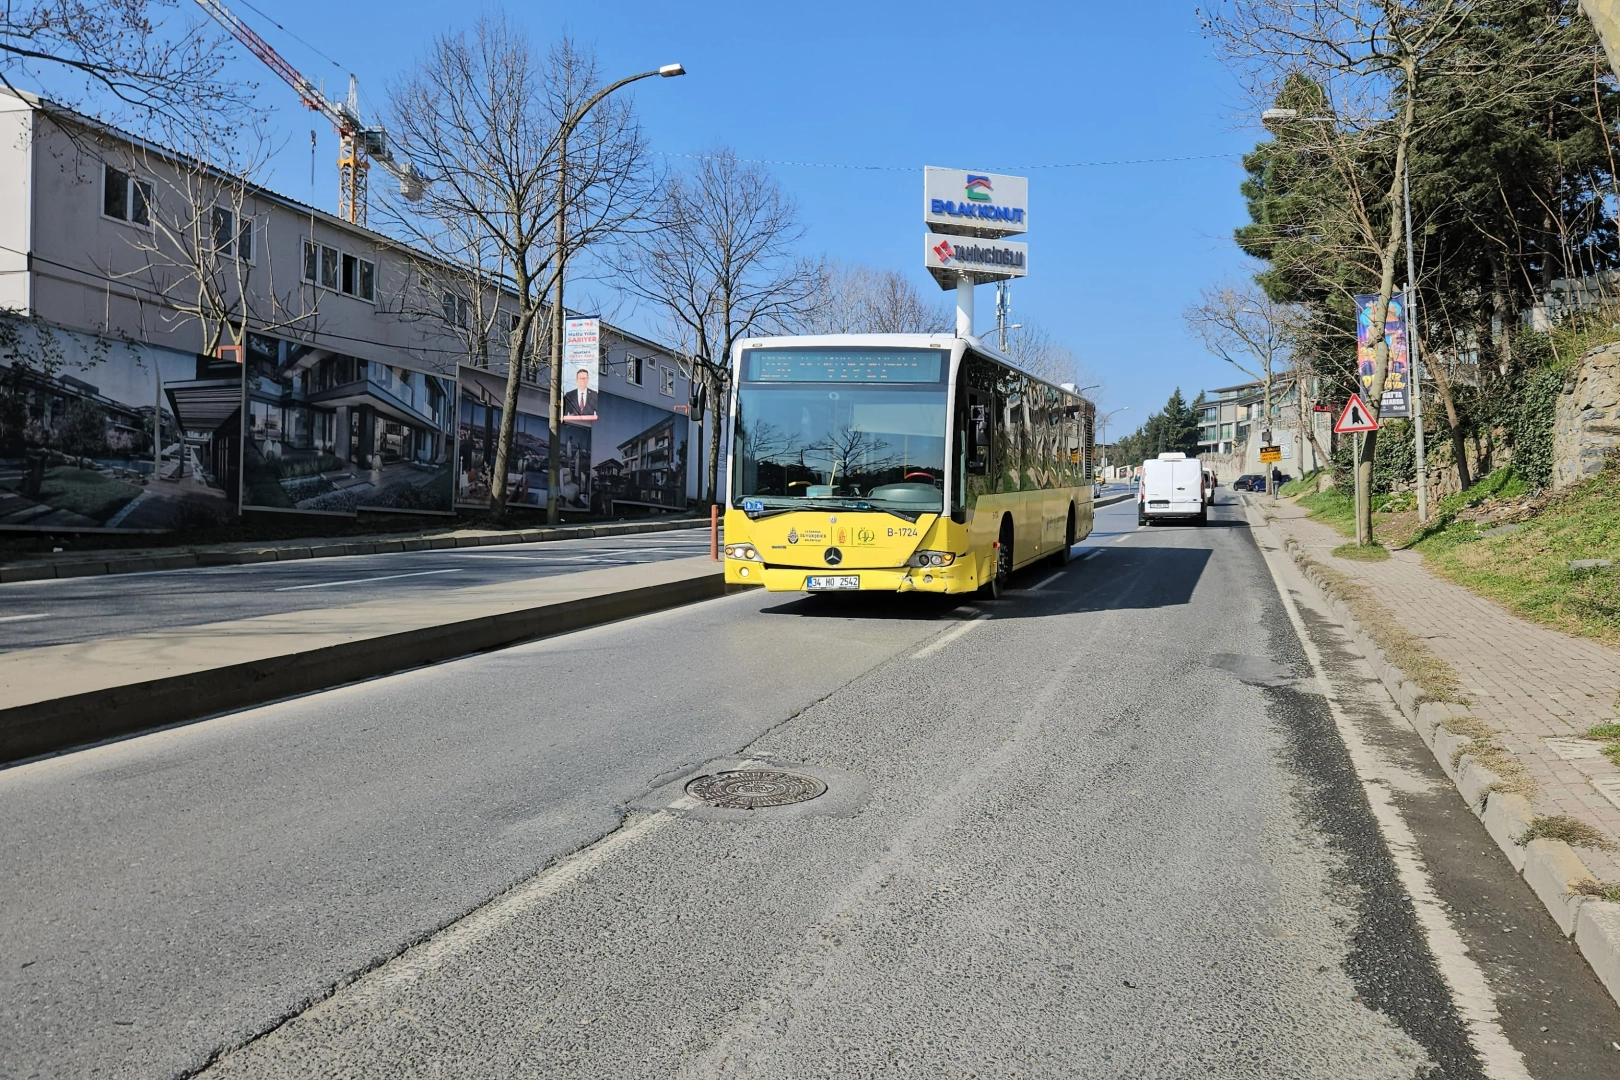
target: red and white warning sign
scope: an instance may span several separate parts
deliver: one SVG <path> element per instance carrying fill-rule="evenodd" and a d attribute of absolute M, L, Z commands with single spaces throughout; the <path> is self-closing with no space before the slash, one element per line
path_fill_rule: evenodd
<path fill-rule="evenodd" d="M 1342 434 L 1373 431 L 1378 429 L 1378 422 L 1359 395 L 1351 396 L 1333 429 L 1335 433 Z"/>

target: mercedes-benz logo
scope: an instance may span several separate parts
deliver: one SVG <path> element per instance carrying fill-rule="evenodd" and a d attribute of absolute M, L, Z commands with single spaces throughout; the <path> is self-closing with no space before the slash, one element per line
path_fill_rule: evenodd
<path fill-rule="evenodd" d="M 842 560 L 842 552 L 836 547 L 830 547 L 826 549 L 824 556 L 825 562 L 830 566 L 835 566 L 840 564 Z"/>

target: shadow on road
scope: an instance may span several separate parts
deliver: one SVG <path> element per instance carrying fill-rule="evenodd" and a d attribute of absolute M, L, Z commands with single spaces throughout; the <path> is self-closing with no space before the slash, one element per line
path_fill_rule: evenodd
<path fill-rule="evenodd" d="M 759 610 L 763 613 L 806 618 L 874 619 L 921 621 L 946 619 L 963 607 L 992 612 L 998 618 L 1036 618 L 1087 611 L 1133 610 L 1187 605 L 1214 551 L 1204 548 L 1132 546 L 1107 549 L 1107 556 L 1071 564 L 1060 579 L 1044 590 L 1033 590 L 1033 586 L 1051 576 L 1058 569 L 1046 561 L 1013 574 L 1007 595 L 999 601 L 985 601 L 970 595 L 948 596 L 864 592 L 799 596 Z"/>

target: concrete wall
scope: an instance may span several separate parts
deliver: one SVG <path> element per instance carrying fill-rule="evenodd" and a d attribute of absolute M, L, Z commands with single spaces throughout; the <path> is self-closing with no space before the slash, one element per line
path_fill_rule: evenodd
<path fill-rule="evenodd" d="M 32 110 L 16 98 L 0 95 L 0 309 L 26 314 L 31 312 L 31 296 L 27 254 L 32 247 L 32 195 L 34 123 Z"/>

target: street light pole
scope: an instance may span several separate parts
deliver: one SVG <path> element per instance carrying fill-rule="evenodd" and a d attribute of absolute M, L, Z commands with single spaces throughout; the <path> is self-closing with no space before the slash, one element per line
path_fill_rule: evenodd
<path fill-rule="evenodd" d="M 631 83 L 650 77 L 677 77 L 687 73 L 681 64 L 675 63 L 621 79 L 599 90 L 564 120 L 559 129 L 559 155 L 556 194 L 557 199 L 555 256 L 557 260 L 551 323 L 547 513 L 548 525 L 560 522 L 561 499 L 560 495 L 561 473 L 560 448 L 562 397 L 562 356 L 564 337 L 564 284 L 567 249 L 567 221 L 569 205 L 568 178 L 568 142 L 574 128 L 595 106 L 612 93 Z"/>

